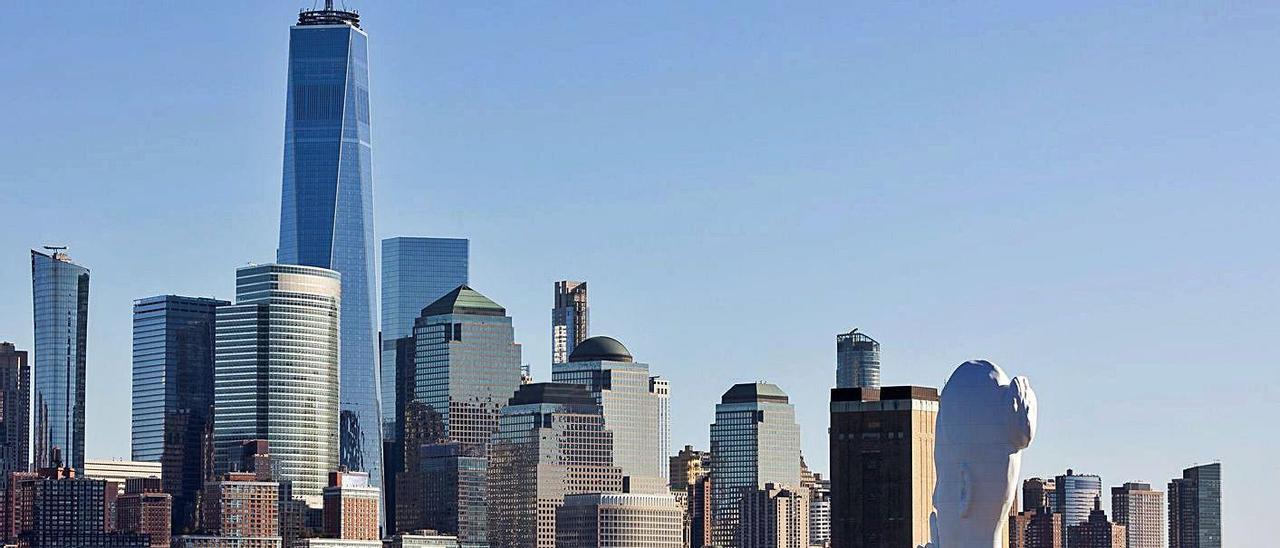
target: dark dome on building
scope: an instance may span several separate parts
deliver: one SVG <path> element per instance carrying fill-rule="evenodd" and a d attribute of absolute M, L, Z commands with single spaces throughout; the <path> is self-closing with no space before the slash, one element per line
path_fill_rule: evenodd
<path fill-rule="evenodd" d="M 602 361 L 623 362 L 633 362 L 633 357 L 624 345 L 619 341 L 613 338 L 605 336 L 598 336 L 588 338 L 577 344 L 567 360 L 571 362 Z"/>

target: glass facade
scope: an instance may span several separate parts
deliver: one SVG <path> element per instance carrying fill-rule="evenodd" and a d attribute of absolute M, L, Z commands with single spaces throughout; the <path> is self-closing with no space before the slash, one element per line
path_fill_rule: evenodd
<path fill-rule="evenodd" d="M 1175 478 L 1168 484 L 1168 522 L 1169 548 L 1222 548 L 1221 497 L 1221 463 L 1213 463 L 1185 469 L 1182 478 Z"/>
<path fill-rule="evenodd" d="M 51 255 L 32 250 L 33 309 L 35 342 L 34 351 L 34 419 L 33 423 L 34 467 L 52 467 L 54 448 L 60 449 L 64 465 L 83 471 L 85 430 L 85 386 L 89 280 L 89 270 L 72 262 L 59 247 Z"/>
<path fill-rule="evenodd" d="M 327 268 L 339 272 L 342 278 L 341 375 L 341 463 L 351 470 L 367 471 L 375 484 L 381 484 L 381 450 L 380 388 L 377 358 L 373 209 L 367 36 L 358 26 L 358 15 L 328 10 L 303 12 L 290 35 L 281 217 L 278 262 Z"/>
<path fill-rule="evenodd" d="M 244 440 L 267 440 L 273 468 L 281 481 L 291 481 L 295 494 L 317 507 L 330 472 L 339 468 L 339 340 L 340 274 L 326 269 L 292 265 L 267 264 L 243 267 L 237 270 L 236 304 L 217 308 L 214 389 L 214 427 L 215 471 L 219 474 L 232 470 L 236 449 Z"/>
<path fill-rule="evenodd" d="M 1103 491 L 1101 478 L 1097 475 L 1077 474 L 1070 468 L 1065 476 L 1056 476 L 1055 481 L 1056 494 L 1055 499 L 1055 511 L 1062 514 L 1062 529 L 1063 547 L 1070 548 L 1066 532 L 1070 527 L 1088 521 L 1090 512 L 1095 508 L 1095 502 L 1101 499 Z"/>
<path fill-rule="evenodd" d="M 415 369 L 415 400 L 426 405 L 435 424 L 426 426 L 427 432 L 439 432 L 438 446 L 424 446 L 419 463 L 405 462 L 406 468 L 430 469 L 432 476 L 425 481 L 429 494 L 423 505 L 424 528 L 433 528 L 448 534 L 457 534 L 461 546 L 487 546 L 486 534 L 487 524 L 485 500 L 475 494 L 484 492 L 484 469 L 488 443 L 498 426 L 499 411 L 521 385 L 521 346 L 515 343 L 511 319 L 503 308 L 464 284 L 422 309 L 414 328 L 416 346 Z M 440 489 L 452 489 L 443 494 Z"/>
<path fill-rule="evenodd" d="M 710 427 L 712 483 L 712 545 L 735 548 L 740 516 L 739 511 L 742 497 L 763 488 L 769 483 L 785 486 L 800 486 L 800 429 L 795 420 L 795 412 L 785 393 L 775 385 L 764 383 L 737 384 L 725 393 L 716 408 L 715 422 Z"/>
<path fill-rule="evenodd" d="M 396 399 L 396 340 L 413 334 L 413 326 L 422 309 L 459 286 L 468 284 L 469 241 L 465 239 L 408 237 L 395 237 L 382 240 L 381 330 L 381 398 L 384 438 L 394 440 L 396 435 L 395 423 L 398 417 L 395 411 Z"/>
<path fill-rule="evenodd" d="M 880 387 L 880 344 L 869 336 L 854 329 L 850 332 L 837 335 L 837 388 L 853 388 L 857 387 L 876 388 Z"/>
<path fill-rule="evenodd" d="M 27 351 L 17 350 L 12 343 L 4 342 L 0 344 L 0 475 L 7 480 L 11 472 L 20 472 L 29 470 L 30 430 L 30 367 Z"/>
<path fill-rule="evenodd" d="M 555 282 L 554 305 L 552 312 L 552 364 L 567 362 L 576 345 L 589 337 L 589 308 L 587 298 L 587 282 L 571 281 L 566 280 Z"/>
<path fill-rule="evenodd" d="M 134 302 L 133 313 L 131 458 L 135 461 L 161 462 L 164 491 L 172 495 L 172 517 L 175 531 L 183 531 L 194 526 L 197 497 L 205 476 L 203 459 L 212 425 L 215 311 L 230 302 L 208 298 L 167 295 L 140 299 Z"/>

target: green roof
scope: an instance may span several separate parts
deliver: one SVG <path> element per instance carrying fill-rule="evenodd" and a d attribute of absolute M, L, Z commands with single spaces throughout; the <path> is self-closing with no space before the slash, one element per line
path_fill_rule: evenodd
<path fill-rule="evenodd" d="M 455 289 L 429 305 L 422 310 L 422 317 L 450 314 L 485 315 L 492 316 L 505 316 L 506 312 L 504 308 L 478 292 L 465 285 L 462 285 Z"/>

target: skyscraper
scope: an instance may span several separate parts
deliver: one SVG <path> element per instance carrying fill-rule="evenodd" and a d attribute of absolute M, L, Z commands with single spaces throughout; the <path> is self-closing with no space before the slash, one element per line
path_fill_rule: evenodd
<path fill-rule="evenodd" d="M 667 456 L 660 440 L 659 409 L 663 399 L 650 390 L 649 365 L 633 361 L 632 355 L 621 342 L 609 337 L 597 336 L 581 341 L 569 356 L 567 362 L 552 364 L 552 382 L 580 384 L 586 386 L 602 407 L 606 426 L 613 434 L 614 462 L 630 480 L 635 492 L 662 493 L 667 492 L 664 470 Z"/>
<path fill-rule="evenodd" d="M 1069 545 L 1078 548 L 1124 548 L 1126 544 L 1126 531 L 1124 526 L 1112 523 L 1107 517 L 1104 511 L 1095 505 L 1095 509 L 1091 510 L 1086 520 L 1077 524 L 1067 527 L 1068 533 Z"/>
<path fill-rule="evenodd" d="M 587 283 L 583 282 L 565 280 L 555 282 L 554 306 L 552 313 L 552 365 L 567 362 L 576 345 L 589 337 L 589 309 L 587 299 Z"/>
<path fill-rule="evenodd" d="M 870 337 L 855 328 L 849 332 L 837 335 L 837 388 L 853 388 L 857 387 L 878 388 L 880 384 L 880 344 Z"/>
<path fill-rule="evenodd" d="M 1127 482 L 1123 486 L 1111 488 L 1111 506 L 1113 519 L 1116 524 L 1126 526 L 1126 548 L 1164 548 L 1166 531 L 1164 517 L 1165 509 L 1163 493 L 1152 489 L 1150 484 L 1137 482 Z"/>
<path fill-rule="evenodd" d="M 670 467 L 667 459 L 670 454 L 671 432 L 670 399 L 670 381 L 662 376 L 651 376 L 650 381 L 650 392 L 657 397 L 658 409 L 657 414 L 659 454 L 656 460 L 658 467 L 657 476 L 661 478 L 664 485 L 669 485 L 670 481 L 669 473 Z"/>
<path fill-rule="evenodd" d="M 399 418 L 395 410 L 397 393 L 396 384 L 396 340 L 413 336 L 413 327 L 423 308 L 461 285 L 467 285 L 469 274 L 469 241 L 465 239 L 414 237 L 395 237 L 382 239 L 381 334 L 382 345 L 381 374 L 382 418 L 385 438 L 396 439 L 395 421 Z"/>
<path fill-rule="evenodd" d="M 0 479 L 0 490 L 8 482 L 10 472 L 26 472 L 29 468 L 30 412 L 30 368 L 27 351 L 16 350 L 14 343 L 4 342 L 0 344 L 0 408 Z"/>
<path fill-rule="evenodd" d="M 939 407 L 939 397 L 936 388 L 913 386 L 895 386 L 880 388 L 837 388 L 832 390 L 830 439 L 832 544 L 839 547 L 856 548 L 883 548 L 927 544 L 930 535 L 929 518 L 933 508 L 932 500 L 936 476 L 934 464 L 935 423 Z"/>
<path fill-rule="evenodd" d="M 712 545 L 728 548 L 736 548 L 736 536 L 740 521 L 740 504 L 743 497 L 772 483 L 789 486 L 800 486 L 800 429 L 795 420 L 795 412 L 785 392 L 773 384 L 759 382 L 736 384 L 723 394 L 721 401 L 716 407 L 715 422 L 709 427 L 712 458 Z"/>
<path fill-rule="evenodd" d="M 241 267 L 237 270 L 236 304 L 217 309 L 214 395 L 215 419 L 213 433 L 216 473 L 232 472 L 240 443 L 247 440 L 267 440 L 272 458 L 280 467 L 279 481 L 292 481 L 294 492 L 314 507 L 319 507 L 329 471 L 338 469 L 338 435 L 340 274 L 331 270 L 307 266 L 270 264 Z"/>
<path fill-rule="evenodd" d="M 1031 512 L 1043 508 L 1048 508 L 1052 509 L 1055 507 L 1056 487 L 1054 479 L 1044 479 L 1036 477 L 1024 480 L 1022 489 L 1023 497 L 1023 510 Z"/>
<path fill-rule="evenodd" d="M 303 11 L 290 33 L 281 217 L 277 262 L 331 269 L 341 274 L 342 295 L 341 326 L 341 361 L 340 462 L 349 469 L 367 471 L 375 484 L 381 484 L 381 430 L 377 336 L 375 321 L 374 238 L 367 35 L 360 27 L 357 13 L 334 9 L 330 0 L 322 11 Z"/>
<path fill-rule="evenodd" d="M 1064 536 L 1062 524 L 1062 515 L 1054 511 L 1048 506 L 1038 506 L 1033 509 L 1020 512 L 1009 517 L 1008 542 L 1009 548 L 1061 548 Z"/>
<path fill-rule="evenodd" d="M 1222 548 L 1221 505 L 1221 463 L 1213 463 L 1184 469 L 1182 478 L 1174 478 L 1168 485 L 1168 506 L 1169 548 Z"/>
<path fill-rule="evenodd" d="M 126 482 L 124 494 L 117 499 L 118 514 L 117 525 L 121 532 L 143 534 L 149 536 L 149 548 L 169 548 L 172 533 L 171 512 L 172 496 L 163 492 L 162 483 L 159 478 L 133 478 Z"/>
<path fill-rule="evenodd" d="M 741 499 L 740 522 L 736 535 L 736 545 L 740 548 L 809 548 L 809 497 L 807 488 L 791 488 L 770 483 L 758 490 L 750 491 Z"/>
<path fill-rule="evenodd" d="M 1064 548 L 1073 548 L 1068 533 L 1071 526 L 1087 521 L 1091 512 L 1101 498 L 1102 492 L 1102 485 L 1101 478 L 1096 475 L 1085 475 L 1075 474 L 1074 470 L 1068 469 L 1066 475 L 1055 477 L 1055 511 L 1063 515 L 1062 526 L 1064 538 L 1063 544 Z"/>
<path fill-rule="evenodd" d="M 831 540 L 831 480 L 823 478 L 821 474 L 816 474 L 815 483 L 811 490 L 811 494 L 809 502 L 809 546 L 829 547 Z"/>
<path fill-rule="evenodd" d="M 214 346 L 215 310 L 230 302 L 207 298 L 164 295 L 135 300 L 133 311 L 132 454 L 133 461 L 151 461 L 161 463 L 164 491 L 172 496 L 172 523 L 174 531 L 187 532 L 196 525 L 196 502 L 207 472 L 204 467 L 213 424 Z"/>
<path fill-rule="evenodd" d="M 501 413 L 498 431 L 493 436 L 489 451 L 488 514 L 489 527 L 488 538 L 491 548 L 554 548 L 556 544 L 556 511 L 567 495 L 622 491 L 622 470 L 612 465 L 613 435 L 606 427 L 600 405 L 586 388 L 578 384 L 533 383 L 521 386 Z"/>
<path fill-rule="evenodd" d="M 65 463 L 76 470 L 82 469 L 84 462 L 85 389 L 88 305 L 90 273 L 88 269 L 73 263 L 62 247 L 46 247 L 51 253 L 47 254 L 32 250 L 33 309 L 35 338 L 33 422 L 34 468 L 54 467 L 53 450 L 58 448 Z"/>
<path fill-rule="evenodd" d="M 501 306 L 467 286 L 461 285 L 424 308 L 414 327 L 416 344 L 415 399 L 428 407 L 430 424 L 426 425 L 427 432 L 438 433 L 436 438 L 423 440 L 428 444 L 456 444 L 450 451 L 422 451 L 419 462 L 406 462 L 406 468 L 419 472 L 429 459 L 434 472 L 452 480 L 424 482 L 423 524 L 397 524 L 401 529 L 432 528 L 448 534 L 457 534 L 463 547 L 485 545 L 486 516 L 484 491 L 488 442 L 498 427 L 500 410 L 520 386 L 521 348 L 515 341 L 512 320 Z M 448 464 L 452 473 L 440 469 Z M 413 496 L 406 491 L 399 496 Z"/>

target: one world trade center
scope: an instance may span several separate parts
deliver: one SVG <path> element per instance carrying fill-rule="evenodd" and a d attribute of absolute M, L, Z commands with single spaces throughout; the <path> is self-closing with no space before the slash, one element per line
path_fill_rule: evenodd
<path fill-rule="evenodd" d="M 303 11 L 290 31 L 281 218 L 277 262 L 327 268 L 341 273 L 340 332 L 340 464 L 348 469 L 368 472 L 372 483 L 382 479 L 381 428 L 375 316 L 373 200 L 369 103 L 368 35 L 361 29 L 358 13 L 334 9 L 330 0 L 323 10 Z"/>

